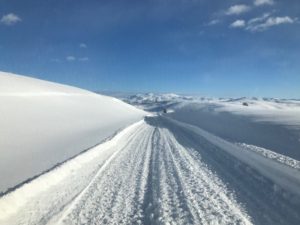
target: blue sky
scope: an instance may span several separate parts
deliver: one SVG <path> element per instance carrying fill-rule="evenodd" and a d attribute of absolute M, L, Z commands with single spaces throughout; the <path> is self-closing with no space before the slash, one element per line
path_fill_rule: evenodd
<path fill-rule="evenodd" d="M 143 92 L 165 92 L 188 93 L 222 97 L 237 96 L 261 96 L 291 98 L 300 98 L 300 0 L 228 0 L 224 1 L 210 0 L 109 0 L 105 1 L 95 0 L 29 0 L 25 1 L 13 0 L 0 0 L 0 70 L 72 85 L 92 90 Z"/>

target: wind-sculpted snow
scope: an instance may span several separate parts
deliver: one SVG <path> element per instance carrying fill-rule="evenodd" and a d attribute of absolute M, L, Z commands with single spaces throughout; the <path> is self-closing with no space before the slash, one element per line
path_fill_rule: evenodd
<path fill-rule="evenodd" d="M 28 224 L 32 225 L 53 224 L 154 224 L 289 224 L 299 224 L 300 218 L 299 212 L 300 208 L 300 175 L 298 170 L 252 151 L 246 151 L 237 146 L 198 128 L 170 119 L 159 116 L 150 117 L 125 129 L 110 140 L 82 154 L 16 190 L 0 198 L 0 224 Z"/>
<path fill-rule="evenodd" d="M 1 179 L 0 184 L 0 196 L 4 193 L 15 188 L 70 158 L 89 148 L 105 140 L 119 130 L 143 118 L 146 113 L 115 98 L 100 95 L 77 88 L 17 75 L 0 72 L 0 175 Z"/>

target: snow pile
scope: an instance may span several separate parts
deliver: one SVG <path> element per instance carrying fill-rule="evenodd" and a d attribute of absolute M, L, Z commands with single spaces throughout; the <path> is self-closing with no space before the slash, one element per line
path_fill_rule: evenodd
<path fill-rule="evenodd" d="M 1 179 L 0 186 L 0 193 L 16 185 L 51 168 L 52 167 L 101 142 L 126 126 L 143 118 L 146 113 L 117 99 L 92 93 L 81 89 L 8 73 L 0 72 L 0 175 Z"/>

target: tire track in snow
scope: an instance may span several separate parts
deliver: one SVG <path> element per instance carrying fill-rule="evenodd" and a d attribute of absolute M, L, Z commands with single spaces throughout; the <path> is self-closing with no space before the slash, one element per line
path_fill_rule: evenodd
<path fill-rule="evenodd" d="M 200 160 L 196 161 L 184 147 L 179 144 L 167 129 L 150 125 L 145 123 L 135 135 L 124 147 L 95 178 L 92 183 L 76 203 L 64 213 L 58 224 L 213 224 L 224 224 L 228 223 L 249 224 L 250 222 L 247 216 L 231 195 L 227 194 L 226 188 L 208 168 Z"/>
<path fill-rule="evenodd" d="M 156 128 L 154 134 L 152 138 L 152 158 L 150 166 L 150 172 L 148 178 L 148 188 L 145 198 L 148 201 L 145 201 L 145 217 L 143 223 L 146 224 L 164 224 L 171 223 L 175 221 L 180 224 L 181 223 L 191 223 L 192 221 L 190 217 L 192 216 L 187 207 L 186 200 L 181 189 L 181 185 L 178 181 L 178 175 L 171 164 L 165 162 L 169 160 L 165 150 L 165 143 L 161 137 L 160 129 Z"/>
<path fill-rule="evenodd" d="M 151 149 L 148 148 L 153 128 L 149 126 L 145 126 L 135 132 L 135 137 L 133 140 L 129 140 L 125 146 L 103 171 L 98 174 L 92 184 L 76 203 L 63 216 L 58 222 L 58 224 L 116 224 L 126 224 L 141 223 L 142 211 L 141 206 L 142 204 L 148 171 L 147 170 L 147 163 L 150 158 Z"/>
<path fill-rule="evenodd" d="M 198 132 L 198 128 L 161 117 L 154 120 L 149 119 L 148 122 L 152 124 L 160 124 L 160 126 L 168 128 L 176 138 L 177 141 L 186 148 L 195 159 L 200 158 L 209 168 L 209 170 L 214 171 L 231 192 L 235 194 L 237 201 L 242 204 L 247 213 L 255 224 L 298 224 L 300 220 L 299 209 L 300 211 L 300 196 L 294 194 L 293 190 L 297 190 L 297 182 L 299 179 L 299 172 L 289 167 L 279 168 L 284 167 L 267 159 L 257 155 L 259 161 L 255 161 L 255 155 L 248 156 L 248 164 L 238 158 L 234 157 L 235 153 L 239 157 L 247 157 L 247 154 L 243 155 L 244 151 L 227 142 L 204 131 Z M 285 190 L 272 181 L 268 176 L 268 172 L 271 172 L 272 179 L 274 174 L 280 172 L 275 180 L 281 179 L 287 181 L 284 186 L 289 188 Z M 265 161 L 262 165 L 268 169 L 261 173 L 255 169 L 256 163 L 261 163 Z M 273 165 L 278 167 L 273 170 L 267 167 Z M 286 179 L 294 176 L 293 180 Z M 233 154 L 228 154 L 230 150 Z"/>
<path fill-rule="evenodd" d="M 166 212 L 171 212 L 171 214 L 165 214 L 163 224 L 169 223 L 182 224 L 226 224 L 230 223 L 239 224 L 245 224 L 250 223 L 247 217 L 240 207 L 231 196 L 227 196 L 228 192 L 220 180 L 199 160 L 195 160 L 185 148 L 179 144 L 169 130 L 163 128 L 159 128 L 160 136 L 164 151 L 161 157 L 167 169 L 162 177 L 167 177 L 167 181 L 165 183 L 162 178 L 161 184 L 164 188 L 169 187 L 169 192 L 173 193 L 174 196 L 165 198 L 164 191 L 161 192 L 162 206 Z M 177 204 L 164 207 L 169 200 L 171 200 Z"/>
<path fill-rule="evenodd" d="M 233 193 L 219 176 L 219 174 L 215 173 L 207 163 L 215 161 L 202 161 L 202 155 L 207 158 L 214 157 L 213 149 L 208 149 L 199 153 L 190 145 L 179 142 L 173 130 L 164 124 L 157 118 L 152 118 L 151 121 L 142 122 L 129 129 L 117 138 L 112 140 L 114 144 L 99 150 L 92 157 L 88 157 L 84 164 L 82 159 L 77 159 L 78 168 L 69 165 L 74 161 L 72 160 L 51 173 L 63 172 L 67 174 L 52 186 L 31 195 L 24 207 L 20 207 L 13 216 L 8 219 L 10 225 L 19 224 L 63 224 L 67 225 L 86 224 L 229 224 L 250 224 L 251 220 L 243 206 L 237 202 Z M 72 169 L 73 173 L 66 173 L 68 166 Z M 187 134 L 187 141 L 194 141 Z M 78 186 L 77 182 L 82 183 L 81 178 L 86 181 Z M 41 209 L 33 208 L 36 203 Z M 203 142 L 205 147 L 213 147 Z M 47 179 L 46 175 L 38 179 Z M 39 181 L 33 181 L 28 187 Z M 23 190 L 16 190 L 12 195 Z M 224 170 L 225 174 L 230 172 Z M 92 153 L 88 152 L 83 155 Z M 52 196 L 47 198 L 46 195 Z"/>
<path fill-rule="evenodd" d="M 95 175 L 112 155 L 114 152 L 123 147 L 124 142 L 119 141 L 123 139 L 129 141 L 134 138 L 135 132 L 142 124 L 138 122 L 120 132 L 112 139 L 82 154 L 49 172 L 26 184 L 20 188 L 0 198 L 0 225 L 8 225 L 22 224 L 39 225 L 46 224 L 60 216 L 62 211 L 73 202 L 76 198 L 89 184 Z"/>

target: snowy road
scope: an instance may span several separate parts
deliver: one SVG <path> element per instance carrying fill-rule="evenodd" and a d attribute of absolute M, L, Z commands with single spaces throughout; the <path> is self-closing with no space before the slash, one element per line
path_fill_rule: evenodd
<path fill-rule="evenodd" d="M 16 190 L 0 198 L 0 224 L 31 224 L 154 224 L 296 224 L 300 222 L 299 205 L 300 176 L 298 169 L 292 168 L 259 155 L 252 156 L 258 163 L 246 163 L 241 152 L 235 157 L 235 152 L 230 152 L 230 145 L 224 141 L 224 150 L 219 139 L 207 133 L 199 133 L 188 127 L 163 117 L 150 117 L 125 129 L 110 140 L 84 153 Z M 283 181 L 271 172 L 264 171 L 278 167 L 283 169 L 283 173 L 277 176 L 285 176 Z M 235 146 L 234 150 L 239 151 L 239 147 Z"/>

